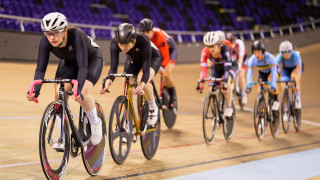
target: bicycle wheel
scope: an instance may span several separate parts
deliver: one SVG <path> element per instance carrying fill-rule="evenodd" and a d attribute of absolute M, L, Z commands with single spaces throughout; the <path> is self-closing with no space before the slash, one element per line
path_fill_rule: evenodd
<path fill-rule="evenodd" d="M 163 88 L 162 104 L 164 108 L 163 109 L 163 115 L 164 121 L 167 127 L 170 129 L 174 126 L 176 120 L 177 112 L 177 99 L 176 102 L 175 107 L 173 109 L 169 109 L 169 104 L 170 96 L 166 88 Z"/>
<path fill-rule="evenodd" d="M 160 138 L 160 118 L 158 115 L 158 119 L 156 124 L 155 125 L 154 130 L 150 130 L 154 128 L 150 126 L 147 126 L 147 132 L 148 130 L 150 131 L 145 133 L 145 134 L 140 136 L 141 146 L 144 156 L 149 160 L 153 158 L 157 150 Z M 142 120 L 140 124 L 140 130 L 143 131 L 148 118 L 149 109 L 147 103 L 144 103 L 143 106 L 142 116 Z"/>
<path fill-rule="evenodd" d="M 97 175 L 100 171 L 103 165 L 105 159 L 106 149 L 106 126 L 104 114 L 102 108 L 98 102 L 94 102 L 97 110 L 97 116 L 101 119 L 102 125 L 102 132 L 103 134 L 102 139 L 100 143 L 96 145 L 92 145 L 91 143 L 84 147 L 81 152 L 82 156 L 82 160 L 84 164 L 86 170 L 89 174 L 93 176 Z M 82 137 L 82 141 L 84 142 L 88 140 L 91 136 L 91 130 L 90 123 L 88 118 L 84 113 L 83 119 L 79 121 L 84 124 L 82 125 L 83 129 L 80 132 L 80 137 Z"/>
<path fill-rule="evenodd" d="M 63 118 L 64 124 L 63 131 L 61 133 L 62 110 L 61 103 L 54 101 L 49 104 L 46 109 L 43 115 L 40 128 L 39 139 L 39 146 L 40 160 L 43 171 L 45 175 L 48 179 L 58 179 L 62 177 L 66 170 L 68 162 L 70 150 L 70 140 L 68 124 L 67 119 Z M 62 142 L 59 134 L 62 133 Z"/>
<path fill-rule="evenodd" d="M 211 143 L 214 137 L 215 133 L 216 126 L 218 118 L 216 106 L 217 106 L 216 103 L 217 103 L 215 98 L 213 94 L 209 92 L 206 97 L 205 100 L 203 108 L 203 114 L 202 118 L 203 126 L 203 132 L 204 138 L 206 143 L 209 144 Z"/>
<path fill-rule="evenodd" d="M 129 153 L 131 145 L 132 139 L 132 119 L 130 107 L 128 105 L 128 101 L 126 97 L 127 96 L 119 96 L 115 101 L 112 108 L 110 115 L 108 136 L 109 140 L 109 146 L 112 158 L 118 164 L 122 164 L 126 159 Z"/>
<path fill-rule="evenodd" d="M 269 115 L 270 121 L 269 125 L 270 127 L 271 133 L 274 139 L 278 135 L 280 124 L 279 115 L 279 111 L 280 110 L 276 111 L 271 110 L 272 105 L 273 107 L 273 101 L 274 103 L 273 99 L 270 99 L 269 105 L 270 117 Z"/>
<path fill-rule="evenodd" d="M 258 95 L 255 101 L 254 108 L 254 126 L 256 135 L 259 140 L 262 140 L 264 136 L 267 123 L 266 121 L 267 117 L 267 108 L 266 103 L 264 99 L 264 98 L 259 97 L 262 95 Z"/>
<path fill-rule="evenodd" d="M 294 108 L 294 115 L 293 119 L 294 125 L 296 132 L 299 132 L 300 131 L 301 121 L 301 109 L 295 109 L 295 95 L 293 91 L 292 92 L 292 103 L 294 107 L 293 110 Z"/>
<path fill-rule="evenodd" d="M 285 133 L 288 133 L 290 124 L 290 120 L 292 119 L 291 108 L 292 108 L 290 102 L 288 90 L 284 90 L 286 91 L 283 93 L 281 105 L 281 116 L 282 126 Z"/>
<path fill-rule="evenodd" d="M 223 132 L 225 140 L 227 141 L 231 140 L 231 139 L 233 135 L 234 129 L 235 119 L 236 111 L 233 99 L 232 102 L 232 104 L 233 114 L 231 118 L 226 118 L 226 120 L 223 125 L 224 125 Z M 224 98 L 223 99 L 224 101 Z"/>

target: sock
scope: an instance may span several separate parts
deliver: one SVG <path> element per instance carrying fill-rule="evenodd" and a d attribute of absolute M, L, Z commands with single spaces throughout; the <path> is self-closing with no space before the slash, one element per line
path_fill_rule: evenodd
<path fill-rule="evenodd" d="M 295 92 L 296 100 L 299 100 L 300 102 L 300 92 Z"/>
<path fill-rule="evenodd" d="M 246 91 L 245 90 L 241 90 L 241 95 L 242 97 L 246 96 Z"/>
<path fill-rule="evenodd" d="M 55 119 L 56 121 L 59 133 L 59 137 L 60 139 L 61 129 L 61 119 L 58 115 L 54 116 L 57 118 Z"/>
<path fill-rule="evenodd" d="M 91 111 L 85 111 L 86 114 L 89 119 L 90 123 L 93 124 L 98 124 L 99 122 L 97 115 L 97 111 L 95 106 Z"/>
<path fill-rule="evenodd" d="M 157 105 L 156 104 L 155 99 L 154 99 L 150 101 L 148 101 L 148 105 L 150 110 L 158 109 Z"/>

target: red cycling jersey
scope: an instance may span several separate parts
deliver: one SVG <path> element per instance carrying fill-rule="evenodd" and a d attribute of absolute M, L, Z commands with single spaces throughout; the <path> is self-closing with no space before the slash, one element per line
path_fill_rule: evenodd
<path fill-rule="evenodd" d="M 171 38 L 170 36 L 160 29 L 158 28 L 153 28 L 153 33 L 154 31 L 153 38 L 152 36 L 151 40 L 156 46 L 159 50 L 163 59 L 161 64 L 164 68 L 168 63 L 174 64 L 174 61 L 172 60 L 170 60 L 169 51 L 169 46 L 167 40 L 167 38 Z"/>

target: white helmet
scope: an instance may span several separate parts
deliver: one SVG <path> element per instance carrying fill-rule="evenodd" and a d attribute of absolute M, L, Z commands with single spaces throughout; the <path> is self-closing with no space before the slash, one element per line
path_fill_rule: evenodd
<path fill-rule="evenodd" d="M 44 17 L 41 21 L 41 27 L 42 31 L 46 31 L 57 30 L 63 29 L 67 26 L 68 26 L 67 18 L 62 14 L 57 12 L 52 12 L 54 13 L 50 13 L 45 16 Z"/>
<path fill-rule="evenodd" d="M 285 51 L 291 51 L 293 48 L 292 43 L 290 43 L 290 42 L 286 40 L 286 41 L 281 42 L 279 48 L 279 50 L 280 52 Z"/>
<path fill-rule="evenodd" d="M 214 31 L 209 31 L 211 32 L 207 32 L 204 36 L 203 39 L 203 43 L 207 46 L 211 46 L 217 44 L 220 39 L 219 33 L 218 33 Z"/>
<path fill-rule="evenodd" d="M 223 42 L 226 38 L 226 36 L 224 32 L 220 30 L 217 30 L 216 32 L 219 36 L 219 42 Z"/>

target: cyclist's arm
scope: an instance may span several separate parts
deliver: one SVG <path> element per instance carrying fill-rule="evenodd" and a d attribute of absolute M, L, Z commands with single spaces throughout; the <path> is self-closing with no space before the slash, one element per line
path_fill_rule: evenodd
<path fill-rule="evenodd" d="M 75 37 L 76 55 L 77 59 L 78 69 L 77 80 L 79 84 L 78 89 L 81 93 L 81 91 L 84 85 L 85 81 L 87 77 L 88 69 L 88 53 L 87 44 L 86 40 L 87 36 L 84 32 L 80 31 L 78 32 L 76 32 Z"/>
<path fill-rule="evenodd" d="M 251 84 L 252 80 L 253 70 L 254 65 L 253 60 L 254 62 L 254 55 L 253 55 L 249 58 L 248 62 L 247 77 L 247 88 L 250 82 Z"/>
<path fill-rule="evenodd" d="M 46 37 L 45 36 L 40 40 L 38 57 L 37 66 L 35 71 L 34 80 L 43 79 L 45 75 L 48 63 L 50 54 L 50 45 Z M 40 85 L 36 85 L 34 88 L 35 91 L 40 92 L 41 87 L 41 83 Z"/>
<path fill-rule="evenodd" d="M 151 57 L 152 48 L 151 47 L 150 42 L 149 40 L 149 45 L 145 45 L 143 49 L 142 50 L 143 55 L 142 53 L 143 60 L 142 58 L 143 63 L 142 66 L 143 70 L 143 74 L 142 77 L 141 82 L 144 82 L 146 84 L 149 78 L 150 74 Z"/>
<path fill-rule="evenodd" d="M 109 71 L 109 73 L 107 74 L 117 73 L 118 66 L 119 62 L 119 55 L 120 49 L 118 45 L 116 40 L 114 39 L 112 39 L 110 46 L 111 61 L 111 65 Z M 115 77 L 113 77 L 109 78 L 113 81 L 114 81 Z"/>
<path fill-rule="evenodd" d="M 272 82 L 271 82 L 274 89 L 276 87 L 277 75 L 277 65 L 276 60 L 273 55 L 270 55 L 271 65 L 270 63 L 271 67 L 270 70 L 271 68 L 272 78 Z"/>
<path fill-rule="evenodd" d="M 207 73 L 207 68 L 208 64 L 207 63 L 208 59 L 210 59 L 210 53 L 208 56 L 208 54 L 205 50 L 204 48 L 201 53 L 200 66 L 201 67 L 200 78 L 202 81 L 205 77 L 206 79 Z"/>
<path fill-rule="evenodd" d="M 160 52 L 162 57 L 162 62 L 161 64 L 164 68 L 167 65 L 170 59 L 169 58 L 169 47 L 167 42 L 166 37 L 163 33 L 159 33 L 158 40 L 159 41 L 161 41 L 156 43 L 160 45 L 158 46 L 157 46 Z"/>
<path fill-rule="evenodd" d="M 245 54 L 245 46 L 243 41 L 239 39 L 237 39 L 236 42 L 238 43 L 239 47 L 239 54 L 238 63 L 240 66 L 240 67 L 242 66 Z"/>

